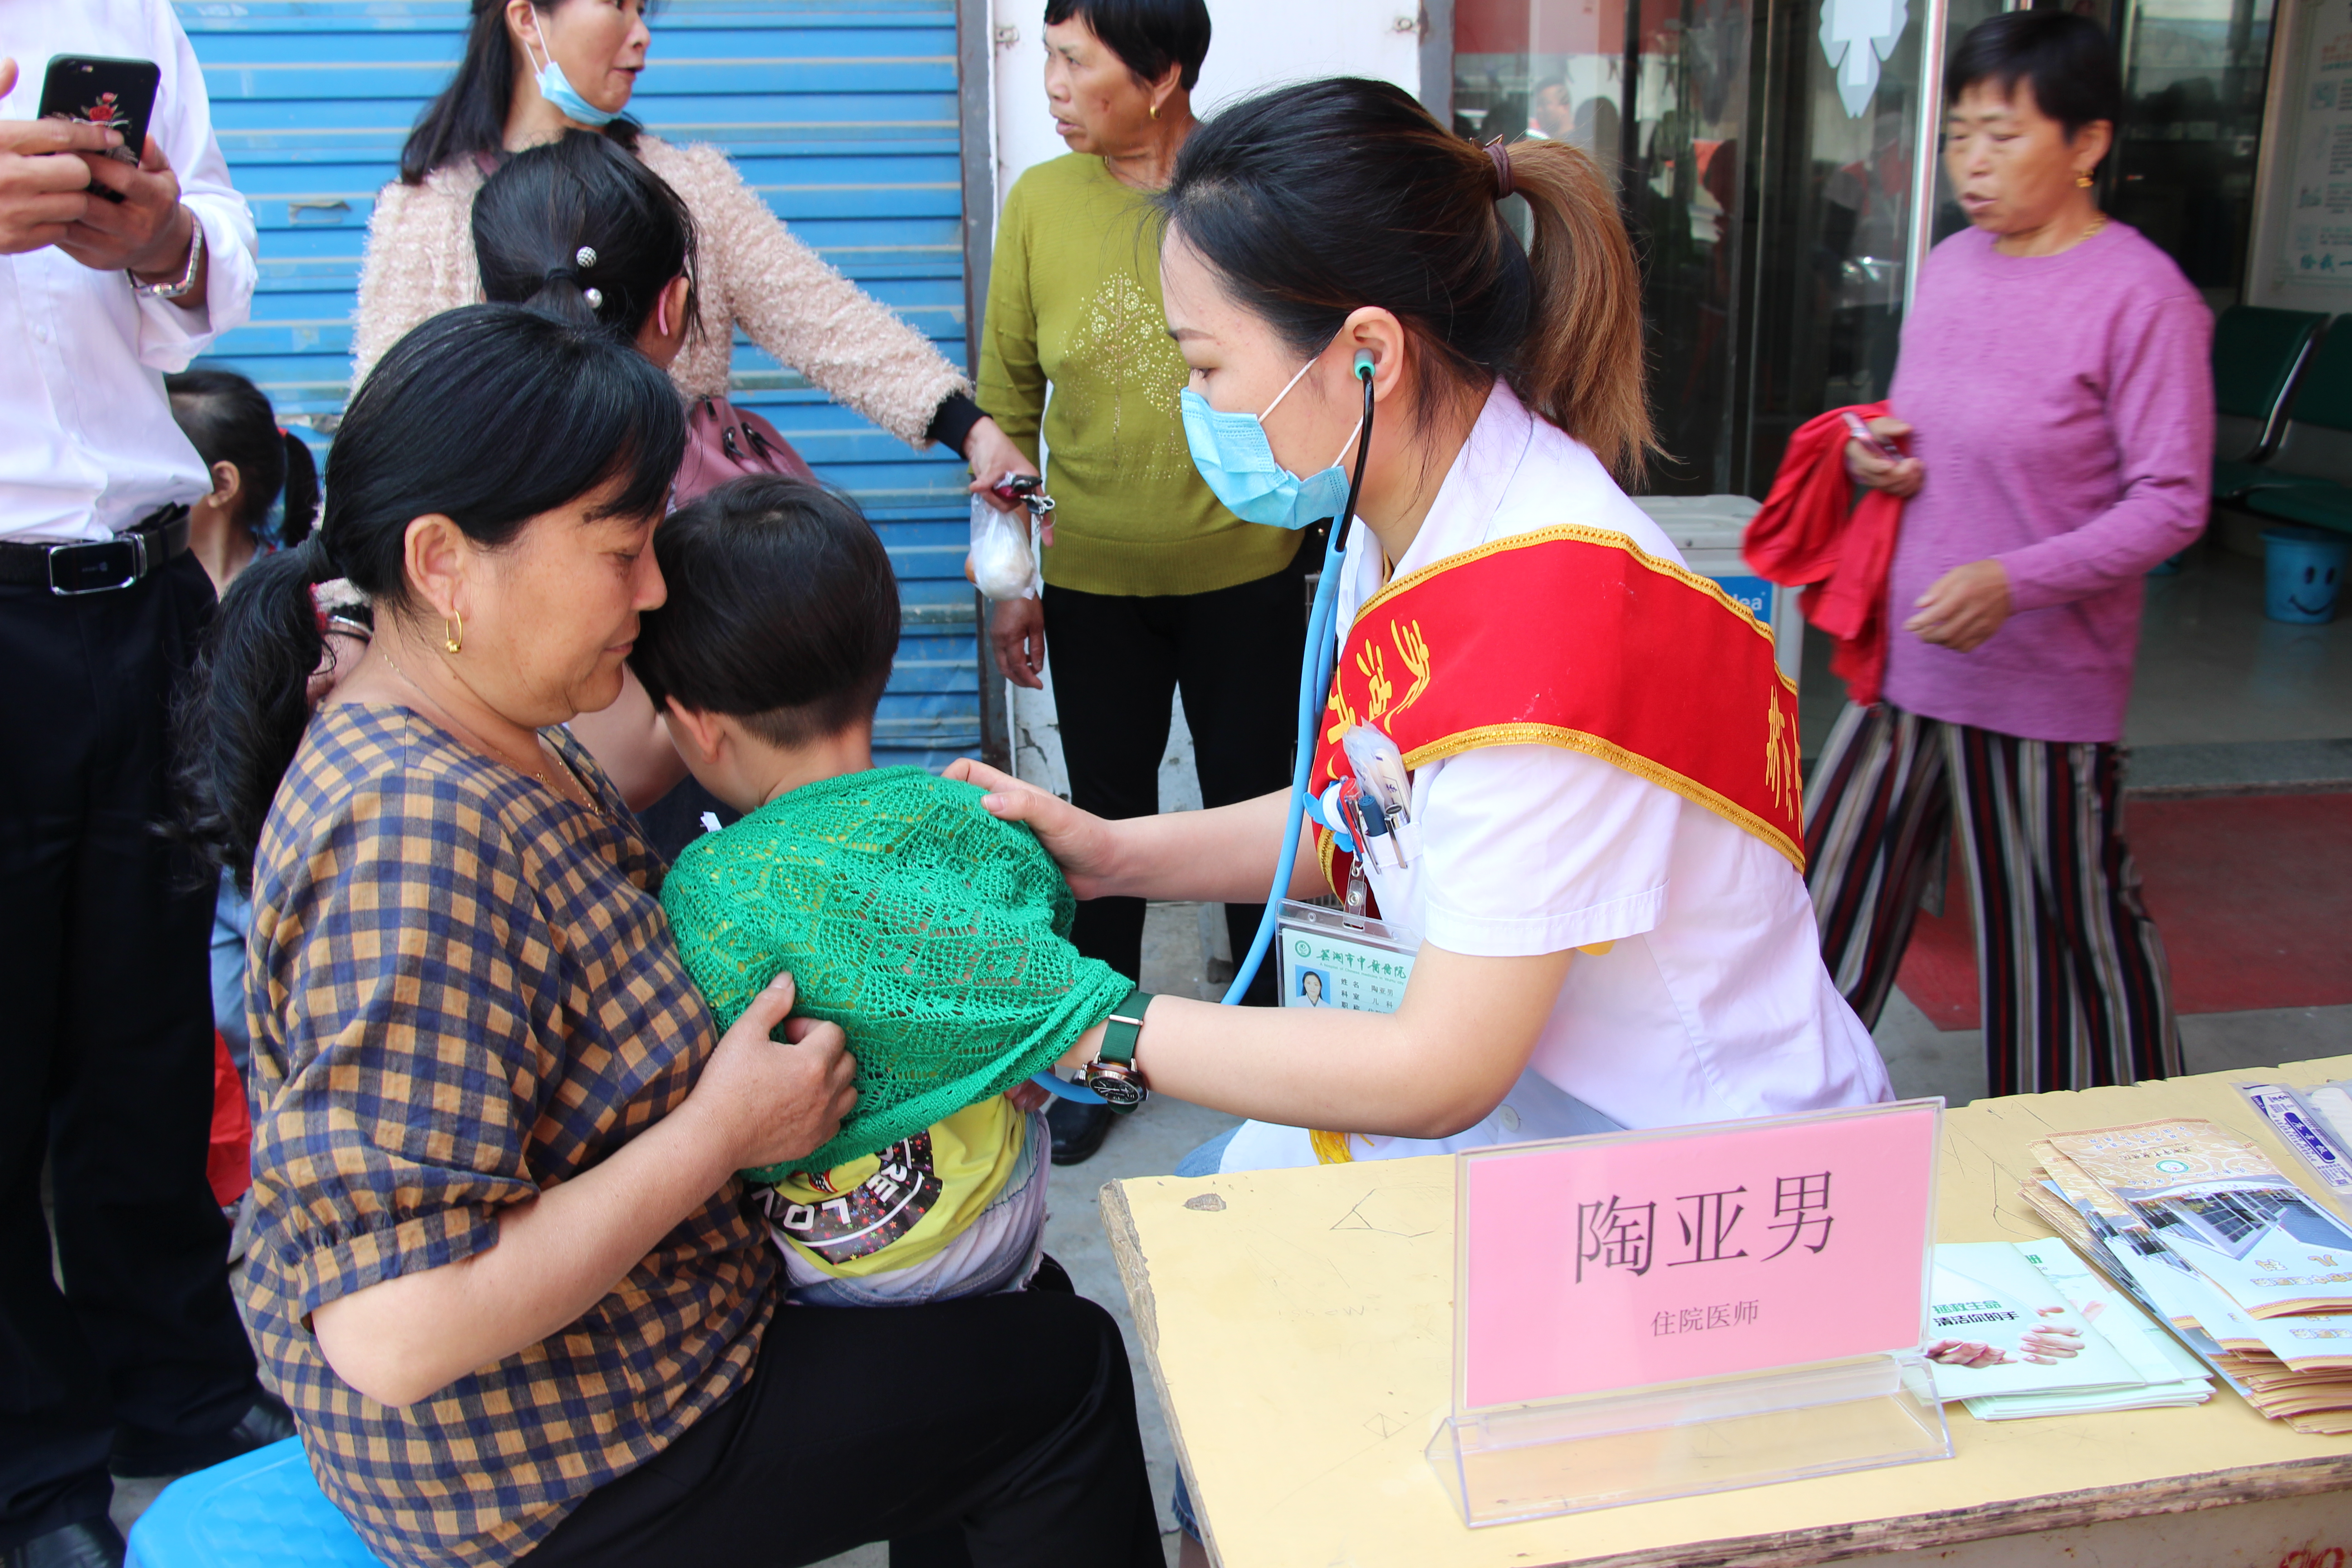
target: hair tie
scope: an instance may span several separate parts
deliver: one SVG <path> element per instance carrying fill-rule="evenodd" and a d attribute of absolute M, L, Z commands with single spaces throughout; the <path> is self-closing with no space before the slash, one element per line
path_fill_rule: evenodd
<path fill-rule="evenodd" d="M 1508 198 L 1516 192 L 1510 160 L 1503 137 L 1499 135 L 1483 147 L 1494 166 L 1496 188 L 1494 199 L 1498 202 Z"/>
<path fill-rule="evenodd" d="M 346 575 L 338 563 L 324 530 L 320 528 L 313 530 L 295 550 L 303 562 L 305 577 L 313 584 L 336 579 Z"/>
<path fill-rule="evenodd" d="M 593 268 L 598 260 L 597 253 L 593 247 L 583 245 L 574 252 L 574 263 L 580 269 L 584 270 Z"/>

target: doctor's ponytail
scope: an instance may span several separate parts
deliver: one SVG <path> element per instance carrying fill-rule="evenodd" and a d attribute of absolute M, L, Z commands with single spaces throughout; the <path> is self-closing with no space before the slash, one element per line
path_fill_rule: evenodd
<path fill-rule="evenodd" d="M 1521 349 L 1507 377 L 1524 402 L 1590 447 L 1622 481 L 1632 481 L 1656 444 L 1646 403 L 1640 273 L 1609 182 L 1591 157 L 1572 142 L 1523 141 L 1507 149 L 1512 184 L 1533 216 L 1532 241 L 1526 252 L 1533 283 Z"/>
<path fill-rule="evenodd" d="M 1237 301 L 1265 320 L 1301 355 L 1321 352 L 1353 310 L 1373 304 L 1394 313 L 1425 352 L 1417 356 L 1416 405 L 1481 399 L 1498 376 L 1534 411 L 1590 447 L 1622 483 L 1633 483 L 1655 443 L 1646 403 L 1639 271 L 1608 183 L 1587 155 L 1565 142 L 1524 142 L 1490 151 L 1452 134 L 1393 83 L 1337 77 L 1272 89 L 1214 114 L 1187 140 L 1160 205 L 1179 242 L 1216 269 Z M 1524 247 L 1506 219 L 1500 198 L 1516 193 L 1532 214 L 1531 243 Z"/>

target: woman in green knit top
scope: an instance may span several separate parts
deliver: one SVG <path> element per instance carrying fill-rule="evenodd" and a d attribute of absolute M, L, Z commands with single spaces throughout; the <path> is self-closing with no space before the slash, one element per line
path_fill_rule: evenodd
<path fill-rule="evenodd" d="M 1050 643 L 1056 712 L 1074 802 L 1097 815 L 1118 819 L 1154 814 L 1173 696 L 1181 689 L 1206 805 L 1231 804 L 1281 788 L 1286 780 L 1295 697 L 1289 679 L 1304 649 L 1304 601 L 1298 534 L 1243 522 L 1217 503 L 1192 464 L 1179 415 L 1186 366 L 1166 331 L 1152 205 L 1194 122 L 1189 100 L 1211 37 L 1203 0 L 1047 0 L 1045 86 L 1051 111 L 1072 153 L 1028 170 L 1013 187 L 1001 216 L 980 358 L 978 402 L 1033 459 L 1042 443 L 1050 457 L 1055 541 L 1044 555 L 1045 596 L 997 603 L 991 626 L 999 666 L 1016 685 L 1039 688 Z M 1080 905 L 1074 942 L 1132 979 L 1139 973 L 1143 901 L 1108 898 Z M 1074 1163 L 1097 1146 L 1108 1118 L 1102 1108 L 1057 1101 L 1053 1113 L 1055 1161 Z M 1259 918 L 1255 906 L 1226 907 L 1234 952 L 1245 950 Z"/>

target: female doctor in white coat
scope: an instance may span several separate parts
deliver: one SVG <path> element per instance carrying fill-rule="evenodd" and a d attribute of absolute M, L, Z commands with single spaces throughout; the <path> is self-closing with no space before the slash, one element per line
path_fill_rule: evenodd
<path fill-rule="evenodd" d="M 1727 707 L 1716 689 L 1769 679 L 1769 643 L 1685 572 L 1672 543 L 1611 478 L 1633 472 L 1648 447 L 1637 270 L 1611 193 L 1586 156 L 1565 143 L 1483 149 L 1452 136 L 1393 85 L 1338 79 L 1278 89 L 1220 113 L 1188 141 L 1164 199 L 1163 285 L 1170 327 L 1189 367 L 1187 427 L 1196 462 L 1223 501 L 1252 521 L 1301 526 L 1339 510 L 1366 411 L 1355 368 L 1368 355 L 1373 421 L 1334 624 L 1350 628 L 1367 601 L 1456 568 L 1506 566 L 1475 591 L 1499 616 L 1538 562 L 1636 585 L 1590 598 L 1602 612 L 1519 613 L 1484 671 L 1452 658 L 1433 624 L 1421 659 L 1428 708 L 1500 703 L 1477 740 L 1422 753 L 1409 783 L 1419 858 L 1364 871 L 1382 919 L 1421 944 L 1400 1006 L 1390 1016 L 1326 1008 L 1231 1009 L 1179 997 L 1140 998 L 1080 1041 L 1066 1067 L 1112 1066 L 1111 1079 L 1250 1117 L 1218 1156 L 1224 1170 L 1400 1156 L 1624 1127 L 1644 1128 L 1872 1102 L 1891 1097 L 1875 1044 L 1830 984 L 1790 835 L 1761 823 L 1777 797 L 1795 823 L 1793 700 L 1758 685 Z M 978 764 L 958 763 L 997 816 L 1031 824 L 1078 894 L 1250 903 L 1261 900 L 1285 836 L 1285 795 L 1211 810 L 1108 822 Z M 1730 800 L 1749 780 L 1702 778 L 1641 748 L 1677 714 L 1744 716 L 1774 703 L 1764 744 L 1736 751 L 1736 769 L 1770 751 L 1775 795 L 1753 811 Z M 1543 668 L 1602 619 L 1612 646 L 1665 651 Z M 1301 842 L 1289 882 L 1295 898 L 1329 891 L 1321 846 Z M 1521 687 L 1563 707 L 1553 723 L 1511 726 Z M 1533 243 L 1523 250 L 1497 205 L 1515 191 L 1531 211 Z M 1577 728 L 1591 699 L 1625 735 Z"/>

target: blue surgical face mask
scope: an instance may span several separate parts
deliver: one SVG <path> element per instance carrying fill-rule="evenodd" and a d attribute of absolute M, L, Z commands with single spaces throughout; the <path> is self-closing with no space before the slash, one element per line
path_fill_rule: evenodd
<path fill-rule="evenodd" d="M 534 7 L 531 17 L 533 33 L 539 37 L 540 49 L 547 55 L 546 64 L 536 70 L 535 80 L 540 94 L 553 107 L 570 120 L 585 126 L 601 127 L 618 118 L 620 112 L 603 110 L 588 100 L 572 87 L 558 64 L 539 28 Z"/>
<path fill-rule="evenodd" d="M 1247 522 L 1297 531 L 1338 515 L 1345 506 L 1349 487 L 1348 475 L 1339 465 L 1361 433 L 1361 419 L 1330 466 L 1303 479 L 1281 467 L 1272 453 L 1262 422 L 1318 362 L 1309 361 L 1261 415 L 1215 411 L 1200 393 L 1187 385 L 1180 396 L 1185 435 L 1195 466 L 1221 505 Z"/>

